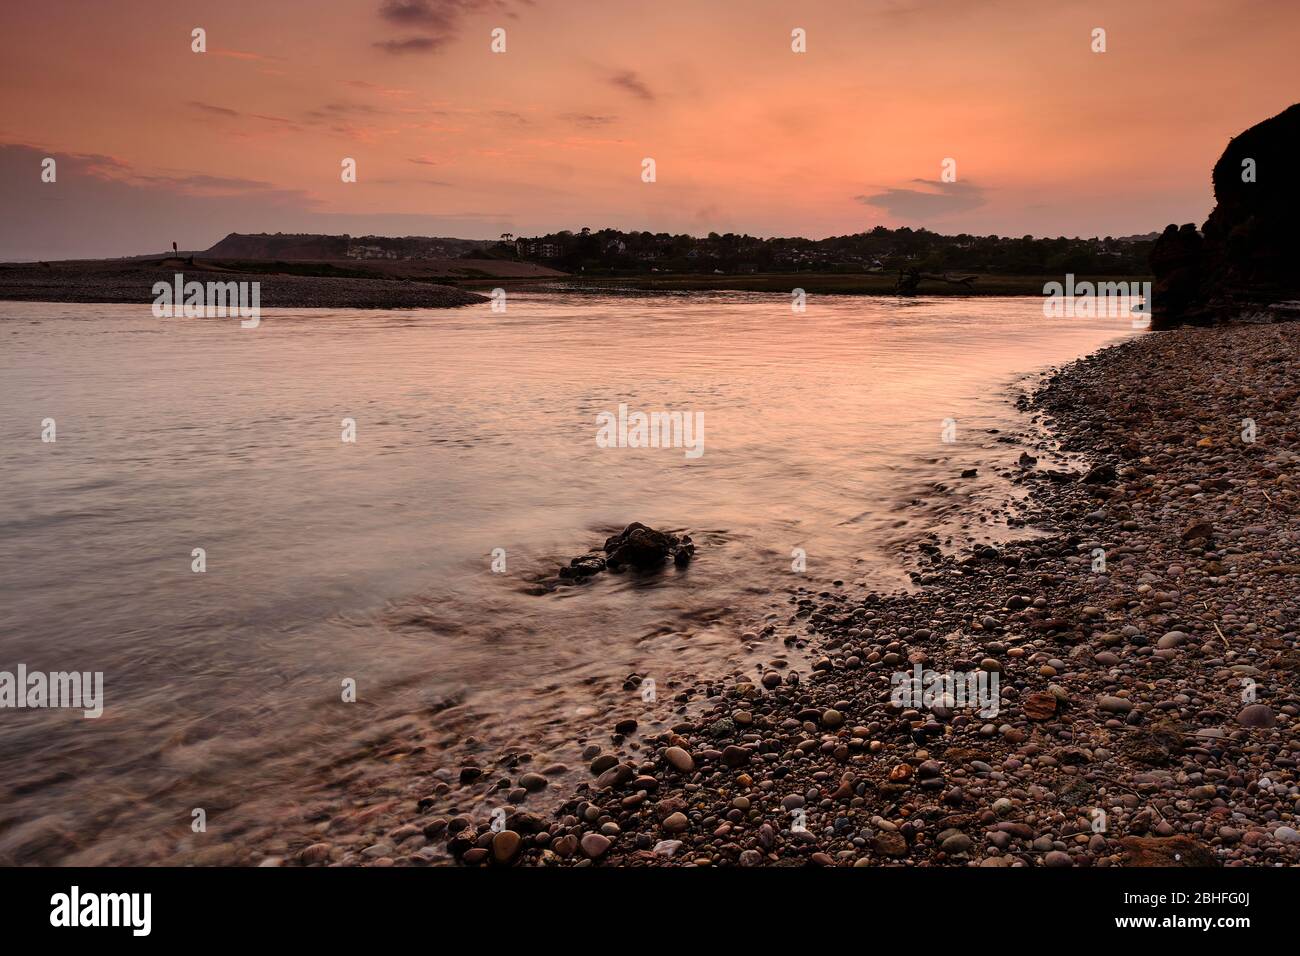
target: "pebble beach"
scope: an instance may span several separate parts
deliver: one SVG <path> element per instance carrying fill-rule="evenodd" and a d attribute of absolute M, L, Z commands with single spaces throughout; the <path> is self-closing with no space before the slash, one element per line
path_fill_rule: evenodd
<path fill-rule="evenodd" d="M 573 758 L 589 766 L 590 779 L 567 794 L 548 792 L 548 778 L 517 759 L 502 767 L 444 767 L 417 783 L 428 795 L 358 821 L 319 821 L 315 838 L 285 847 L 285 863 L 325 865 L 752 866 L 1064 867 L 1293 865 L 1299 862 L 1300 638 L 1297 397 L 1300 327 L 1289 323 L 1178 330 L 1139 337 L 1048 373 L 1022 403 L 1021 463 L 1005 477 L 1028 492 L 1017 514 L 1002 516 L 1023 536 L 955 551 L 937 538 L 918 541 L 909 562 L 913 590 L 882 595 L 849 587 L 789 594 L 789 623 L 802 629 L 803 662 L 711 679 L 700 675 L 701 707 L 686 704 L 694 694 L 663 687 L 653 703 L 636 696 L 600 745 L 589 741 Z M 997 715 L 947 699 L 907 707 L 897 701 L 897 675 L 920 672 L 997 675 Z M 499 790 L 502 808 L 489 816 L 456 812 L 457 797 L 471 790 Z M 545 791 L 556 809 L 531 810 L 532 797 Z"/>

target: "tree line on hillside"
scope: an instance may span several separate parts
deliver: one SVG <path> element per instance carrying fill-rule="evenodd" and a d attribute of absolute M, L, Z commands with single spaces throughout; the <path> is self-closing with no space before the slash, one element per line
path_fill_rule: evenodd
<path fill-rule="evenodd" d="M 710 233 L 704 237 L 607 229 L 558 232 L 536 237 L 517 237 L 507 232 L 489 251 L 491 256 L 539 262 L 570 272 L 617 274 L 657 271 L 683 273 L 838 272 L 891 272 L 914 269 L 924 272 L 964 272 L 1017 275 L 1099 274 L 1140 275 L 1148 273 L 1147 259 L 1157 235 L 1095 238 L 1048 238 L 959 235 L 945 236 L 926 229 L 876 227 L 868 232 L 816 240 L 801 238 L 763 238 L 742 234 Z"/>

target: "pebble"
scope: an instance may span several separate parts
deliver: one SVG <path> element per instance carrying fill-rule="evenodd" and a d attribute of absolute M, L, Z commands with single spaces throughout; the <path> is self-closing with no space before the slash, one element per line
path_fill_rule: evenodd
<path fill-rule="evenodd" d="M 679 747 L 674 746 L 666 749 L 664 753 L 665 760 L 676 770 L 680 773 L 691 773 L 695 768 L 695 761 L 687 751 Z"/>
<path fill-rule="evenodd" d="M 1300 668 L 1300 575 L 1263 569 L 1300 566 L 1299 492 L 1300 430 L 1288 417 L 1297 398 L 1293 342 L 1268 325 L 1138 336 L 1049 376 L 1025 407 L 1053 423 L 1056 440 L 1085 460 L 1065 465 L 1050 451 L 1011 478 L 1027 495 L 1017 507 L 1037 536 L 995 543 L 923 537 L 911 592 L 871 593 L 862 579 L 828 591 L 791 584 L 789 612 L 773 614 L 744 641 L 751 652 L 778 635 L 799 656 L 775 650 L 742 676 L 690 675 L 675 700 L 651 717 L 612 753 L 583 748 L 593 779 L 547 817 L 508 819 L 521 840 L 517 862 L 590 866 L 596 837 L 602 862 L 720 867 L 799 863 L 829 866 L 1109 867 L 1196 862 L 1275 867 L 1300 865 L 1299 709 L 1287 683 Z M 466 762 L 450 760 L 409 838 L 389 813 L 370 833 L 341 814 L 314 833 L 331 837 L 320 862 L 364 858 L 367 843 L 399 865 L 420 861 L 412 844 L 434 835 L 469 862 L 498 847 L 481 814 L 461 820 L 465 807 L 502 799 L 500 781 L 490 777 L 467 794 L 452 787 Z M 1000 699 L 995 713 L 945 700 L 890 703 L 891 675 L 915 665 L 938 674 L 998 674 Z M 1247 407 L 1258 416 L 1265 441 L 1247 447 L 1232 432 Z M 1242 703 L 1248 677 L 1268 699 Z M 1105 550 L 1106 571 L 1093 571 L 1097 548 Z M 1104 480 L 1078 480 L 1108 463 Z M 1277 409 L 1258 397 L 1288 396 Z"/>
<path fill-rule="evenodd" d="M 329 860 L 332 847 L 326 843 L 316 843 L 305 848 L 300 852 L 299 857 L 300 862 L 306 865 L 325 862 Z"/>
<path fill-rule="evenodd" d="M 677 833 L 684 832 L 689 826 L 689 821 L 685 814 L 678 812 L 674 812 L 667 816 L 663 821 L 662 826 L 665 831 L 671 833 Z"/>
<path fill-rule="evenodd" d="M 511 830 L 503 830 L 495 834 L 492 844 L 492 855 L 495 862 L 502 864 L 512 863 L 520 852 L 522 845 L 522 839 L 519 834 Z"/>
<path fill-rule="evenodd" d="M 601 858 L 610 848 L 612 841 L 606 836 L 595 833 L 588 833 L 582 836 L 580 843 L 581 849 L 586 856 L 593 860 Z"/>
<path fill-rule="evenodd" d="M 532 792 L 538 791 L 548 786 L 548 781 L 546 777 L 539 773 L 533 772 L 525 774 L 519 778 L 519 784 L 525 791 Z"/>
<path fill-rule="evenodd" d="M 1272 710 L 1267 705 L 1258 703 L 1247 706 L 1241 710 L 1237 716 L 1237 722 L 1244 727 L 1259 728 L 1272 728 L 1278 723 Z"/>

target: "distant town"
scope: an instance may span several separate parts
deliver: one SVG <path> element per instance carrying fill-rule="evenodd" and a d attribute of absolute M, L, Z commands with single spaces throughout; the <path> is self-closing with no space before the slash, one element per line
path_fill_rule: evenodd
<path fill-rule="evenodd" d="M 498 240 L 470 240 L 449 238 L 282 234 L 230 235 L 207 251 L 209 255 L 248 258 L 339 260 L 501 259 L 536 263 L 572 274 L 627 275 L 654 273 L 733 275 L 769 273 L 892 273 L 904 270 L 938 273 L 961 272 L 997 275 L 1144 274 L 1157 234 L 1098 238 L 1049 238 L 958 235 L 946 236 L 927 229 L 876 227 L 867 232 L 822 239 L 763 237 L 730 233 L 703 236 L 584 228 L 534 236 L 501 235 Z"/>
<path fill-rule="evenodd" d="M 1053 274 L 1070 272 L 1120 274 L 1145 272 L 1155 235 L 1085 239 L 982 236 L 964 234 L 945 236 L 926 229 L 876 227 L 868 232 L 816 240 L 801 238 L 761 238 L 748 235 L 710 233 L 704 237 L 610 230 L 562 232 L 536 237 L 502 236 L 499 246 L 511 243 L 516 257 L 571 272 L 622 273 L 650 272 L 739 274 L 775 272 L 860 273 L 917 269 L 927 273 L 957 271 L 994 274 Z"/>

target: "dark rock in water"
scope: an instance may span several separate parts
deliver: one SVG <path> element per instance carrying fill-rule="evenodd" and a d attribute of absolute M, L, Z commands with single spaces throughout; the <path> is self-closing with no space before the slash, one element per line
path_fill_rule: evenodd
<path fill-rule="evenodd" d="M 628 567 L 638 570 L 650 570 L 661 567 L 670 557 L 678 568 L 686 566 L 694 555 L 695 547 L 689 535 L 677 535 L 656 530 L 634 521 L 618 534 L 607 538 L 602 548 L 572 559 L 569 566 L 561 568 L 558 573 L 560 579 L 571 581 L 582 581 L 606 570 L 618 572 Z"/>
<path fill-rule="evenodd" d="M 1160 329 L 1182 324 L 1206 324 L 1259 310 L 1268 304 L 1300 297 L 1300 272 L 1295 266 L 1300 245 L 1296 222 L 1300 212 L 1300 181 L 1289 173 L 1291 163 L 1300 151 L 1300 103 L 1232 138 L 1213 170 L 1216 205 L 1198 234 L 1192 224 L 1167 227 L 1154 246 L 1150 260 L 1154 275 L 1152 328 Z"/>
<path fill-rule="evenodd" d="M 606 569 L 606 561 L 598 555 L 588 554 L 571 560 L 570 566 L 559 569 L 559 577 L 566 579 L 582 579 L 598 573 Z"/>
<path fill-rule="evenodd" d="M 694 552 L 694 546 L 688 535 L 680 537 L 669 533 L 657 531 L 637 522 L 633 522 L 617 535 L 609 537 L 605 543 L 606 563 L 610 570 L 618 570 L 627 565 L 642 571 L 659 567 L 671 556 L 678 566 L 688 563 Z"/>

